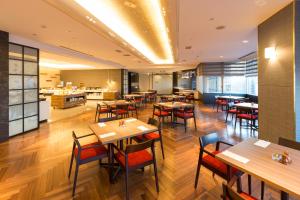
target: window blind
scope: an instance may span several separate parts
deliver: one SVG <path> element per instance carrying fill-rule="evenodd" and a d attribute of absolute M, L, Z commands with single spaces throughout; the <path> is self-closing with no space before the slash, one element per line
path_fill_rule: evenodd
<path fill-rule="evenodd" d="M 246 61 L 246 71 L 245 76 L 247 77 L 254 76 L 258 76 L 258 70 L 257 63 L 257 59 L 251 59 L 253 60 Z"/>

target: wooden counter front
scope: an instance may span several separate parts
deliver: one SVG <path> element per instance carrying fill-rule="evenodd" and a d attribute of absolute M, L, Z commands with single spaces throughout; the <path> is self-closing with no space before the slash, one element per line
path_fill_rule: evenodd
<path fill-rule="evenodd" d="M 86 94 L 84 93 L 79 93 L 77 94 L 70 94 L 52 95 L 51 98 L 51 106 L 55 108 L 58 108 L 63 109 L 72 107 L 77 106 L 81 104 L 85 104 L 86 102 Z"/>

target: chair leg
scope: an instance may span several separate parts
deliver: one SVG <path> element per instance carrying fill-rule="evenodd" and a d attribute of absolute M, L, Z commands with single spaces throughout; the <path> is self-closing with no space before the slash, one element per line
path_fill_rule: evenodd
<path fill-rule="evenodd" d="M 237 120 L 237 116 L 235 119 L 235 124 L 234 128 L 236 129 Z"/>
<path fill-rule="evenodd" d="M 69 169 L 68 178 L 70 178 L 72 167 L 73 162 L 74 158 L 74 151 L 72 151 L 71 160 L 70 161 L 70 165 Z"/>
<path fill-rule="evenodd" d="M 226 117 L 225 123 L 226 121 L 227 123 L 228 119 L 227 121 L 229 113 L 230 112 L 227 112 Z"/>
<path fill-rule="evenodd" d="M 187 120 L 185 118 L 184 120 L 185 132 L 187 131 Z"/>
<path fill-rule="evenodd" d="M 194 188 L 196 189 L 197 188 L 199 176 L 201 164 L 201 153 L 199 153 L 199 156 L 197 168 L 195 181 Z"/>
<path fill-rule="evenodd" d="M 197 130 L 196 119 L 194 115 L 194 122 L 195 130 Z"/>
<path fill-rule="evenodd" d="M 265 199 L 264 198 L 264 196 L 265 184 L 262 180 L 261 183 L 261 200 Z"/>
<path fill-rule="evenodd" d="M 252 191 L 252 186 L 251 183 L 252 185 L 252 180 L 251 175 L 248 174 L 248 194 L 251 195 Z"/>
<path fill-rule="evenodd" d="M 128 185 L 128 177 L 129 173 L 128 175 L 129 172 L 127 167 L 126 166 L 125 178 L 125 182 L 126 196 L 126 200 L 129 200 Z"/>
<path fill-rule="evenodd" d="M 73 187 L 72 196 L 74 196 L 76 188 L 77 180 L 78 173 L 79 165 L 80 164 L 76 163 L 75 175 L 74 178 Z"/>
<path fill-rule="evenodd" d="M 157 193 L 159 193 L 159 185 L 158 180 L 157 169 L 156 162 L 154 159 L 154 164 L 153 162 L 154 168 L 155 177 L 156 189 Z"/>
<path fill-rule="evenodd" d="M 165 158 L 163 145 L 162 138 L 160 138 L 160 142 L 161 148 L 163 159 Z"/>

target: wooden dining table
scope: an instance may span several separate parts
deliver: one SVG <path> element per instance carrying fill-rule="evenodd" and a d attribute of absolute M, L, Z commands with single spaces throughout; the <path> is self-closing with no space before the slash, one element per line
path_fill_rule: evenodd
<path fill-rule="evenodd" d="M 108 162 L 110 167 L 109 168 L 110 180 L 112 183 L 113 179 L 113 154 L 114 154 L 112 145 L 117 142 L 122 141 L 125 139 L 129 139 L 129 138 L 153 132 L 158 131 L 158 127 L 151 125 L 148 124 L 142 121 L 135 118 L 125 118 L 127 119 L 123 119 L 111 121 L 103 123 L 94 123 L 89 125 L 89 127 L 95 134 L 98 138 L 101 143 L 105 145 L 108 145 L 109 157 Z M 125 124 L 120 126 L 120 121 L 125 122 L 123 123 Z"/>
<path fill-rule="evenodd" d="M 114 100 L 110 101 L 102 101 L 98 103 L 102 104 L 101 103 L 107 106 L 108 106 L 112 107 L 110 106 L 123 105 L 129 105 L 134 104 L 134 102 L 123 100 Z"/>
<path fill-rule="evenodd" d="M 237 103 L 233 105 L 238 108 L 246 108 L 254 110 L 257 110 L 258 108 L 258 104 L 256 103 Z"/>
<path fill-rule="evenodd" d="M 281 191 L 281 199 L 284 200 L 288 199 L 290 194 L 300 199 L 300 151 L 276 144 L 261 140 L 250 138 L 216 155 L 216 158 L 220 160 L 229 165 L 249 174 L 254 177 L 263 181 L 270 186 L 275 188 Z M 292 163 L 286 165 L 273 160 L 272 159 L 272 154 L 277 153 L 281 153 L 288 152 L 292 160 Z"/>
<path fill-rule="evenodd" d="M 219 98 L 229 100 L 241 100 L 246 98 L 242 96 L 235 96 L 225 95 L 221 96 L 217 95 L 216 97 L 215 95 L 215 98 Z"/>
<path fill-rule="evenodd" d="M 189 107 L 193 107 L 194 105 L 190 103 L 178 102 L 159 102 L 161 103 L 157 103 L 157 105 L 164 107 L 175 109 L 177 109 Z"/>

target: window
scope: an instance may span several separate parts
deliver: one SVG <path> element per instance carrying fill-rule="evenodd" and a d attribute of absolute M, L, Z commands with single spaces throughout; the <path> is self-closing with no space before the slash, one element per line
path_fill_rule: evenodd
<path fill-rule="evenodd" d="M 245 94 L 246 89 L 245 78 L 244 76 L 224 76 L 223 85 L 223 93 L 230 93 L 241 94 Z"/>
<path fill-rule="evenodd" d="M 256 76 L 249 76 L 251 77 L 246 77 L 246 93 L 252 95 L 257 96 L 258 94 L 258 77 Z"/>
<path fill-rule="evenodd" d="M 221 80 L 222 82 L 221 76 L 208 76 L 204 77 L 204 92 L 207 93 L 221 93 L 222 91 L 221 84 Z"/>

